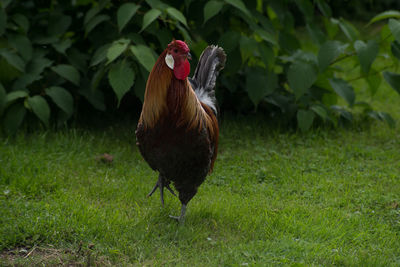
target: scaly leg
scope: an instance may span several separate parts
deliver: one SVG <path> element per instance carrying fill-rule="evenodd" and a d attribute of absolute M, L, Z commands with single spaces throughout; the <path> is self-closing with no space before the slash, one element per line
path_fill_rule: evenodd
<path fill-rule="evenodd" d="M 181 212 L 180 216 L 174 216 L 170 215 L 170 218 L 172 218 L 176 220 L 181 224 L 183 224 L 185 219 L 186 209 L 186 204 L 182 204 L 181 208 Z"/>
<path fill-rule="evenodd" d="M 158 187 L 160 190 L 160 195 L 162 206 L 164 206 L 163 190 L 165 186 L 174 196 L 176 196 L 175 192 L 172 189 L 169 184 L 169 182 L 166 182 L 162 175 L 160 173 L 159 178 L 156 184 L 151 191 L 147 196 L 148 197 L 150 197 L 156 190 Z"/>

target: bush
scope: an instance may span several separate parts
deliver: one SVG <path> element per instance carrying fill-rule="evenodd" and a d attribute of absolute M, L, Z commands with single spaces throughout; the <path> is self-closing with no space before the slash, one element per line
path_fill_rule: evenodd
<path fill-rule="evenodd" d="M 244 2 L 240 0 L 174 1 L 147 0 L 137 4 L 126 1 L 95 0 L 49 1 L 30 0 L 22 1 L 0 0 L 0 118 L 3 129 L 7 134 L 13 134 L 23 125 L 37 125 L 37 122 L 46 127 L 61 125 L 88 110 L 88 105 L 104 114 L 117 108 L 127 98 L 143 99 L 146 79 L 158 55 L 174 37 L 186 40 L 197 59 L 208 44 L 214 43 L 223 47 L 227 53 L 228 61 L 219 81 L 218 97 L 223 109 L 230 109 L 240 112 L 247 112 L 257 109 L 278 114 L 280 119 L 287 121 L 295 121 L 301 130 L 306 131 L 317 121 L 338 125 L 341 119 L 352 121 L 352 109 L 357 106 L 362 108 L 364 114 L 394 124 L 390 114 L 374 111 L 368 103 L 357 101 L 355 92 L 350 81 L 345 81 L 337 63 L 344 59 L 352 59 L 354 65 L 360 69 L 360 78 L 368 82 L 371 95 L 375 94 L 382 79 L 382 71 L 374 66 L 375 59 L 391 51 L 390 55 L 395 65 L 400 55 L 400 13 L 396 11 L 381 13 L 370 22 L 390 20 L 382 27 L 380 38 L 363 41 L 358 31 L 348 20 L 332 17 L 331 7 L 323 0 L 277 0 Z M 300 16 L 307 35 L 311 38 L 315 52 L 307 50 L 298 38 L 296 23 Z M 400 75 L 384 71 L 383 76 L 390 85 L 399 91 Z M 339 98 L 343 98 L 348 105 L 340 106 Z M 140 101 L 133 101 L 137 106 L 135 110 L 140 110 Z"/>

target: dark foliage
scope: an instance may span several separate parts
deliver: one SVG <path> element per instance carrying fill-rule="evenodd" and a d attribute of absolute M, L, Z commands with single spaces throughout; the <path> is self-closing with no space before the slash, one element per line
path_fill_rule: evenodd
<path fill-rule="evenodd" d="M 3 132 L 12 134 L 22 127 L 56 127 L 75 120 L 78 116 L 97 117 L 125 114 L 138 115 L 148 74 L 162 48 L 174 38 L 187 40 L 194 56 L 193 66 L 203 49 L 209 44 L 217 44 L 223 47 L 227 53 L 227 65 L 220 79 L 217 95 L 222 109 L 240 113 L 259 111 L 289 123 L 294 123 L 304 132 L 316 123 L 326 123 L 336 126 L 343 120 L 351 121 L 355 106 L 367 116 L 395 124 L 389 114 L 376 111 L 367 103 L 359 102 L 351 81 L 342 80 L 342 70 L 337 63 L 344 59 L 352 59 L 355 68 L 360 69 L 360 79 L 367 80 L 371 94 L 375 94 L 383 77 L 395 90 L 400 91 L 400 74 L 382 71 L 397 65 L 400 53 L 400 13 L 396 11 L 383 12 L 372 19 L 370 23 L 384 22 L 380 35 L 370 40 L 364 40 L 355 26 L 348 21 L 340 17 L 344 12 L 337 13 L 339 1 L 311 0 L 292 0 L 244 1 L 240 0 L 174 1 L 147 0 L 138 2 L 101 0 L 48 1 L 34 0 L 18 1 L 0 0 L 0 119 Z M 390 56 L 394 63 L 379 70 L 374 64 L 375 59 L 381 56 Z M 311 51 L 299 40 L 298 27 L 303 28 L 313 43 Z M 397 2 L 380 1 L 380 8 L 396 8 Z M 363 1 L 351 1 L 346 10 L 350 11 Z M 371 5 L 378 1 L 367 1 L 366 10 L 372 12 Z"/>

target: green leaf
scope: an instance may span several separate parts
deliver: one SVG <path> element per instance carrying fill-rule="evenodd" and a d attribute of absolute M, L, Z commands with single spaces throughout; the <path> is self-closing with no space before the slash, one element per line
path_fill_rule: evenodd
<path fill-rule="evenodd" d="M 21 14 L 15 14 L 13 17 L 13 21 L 21 28 L 24 33 L 27 33 L 29 29 L 30 25 L 29 21 L 26 16 L 25 16 Z"/>
<path fill-rule="evenodd" d="M 275 93 L 277 94 L 272 94 L 266 97 L 265 100 L 268 103 L 280 108 L 281 112 L 284 113 L 288 114 L 289 117 L 292 117 L 297 109 L 297 107 L 291 103 L 292 101 L 292 99 L 291 98 L 281 94 L 279 94 Z"/>
<path fill-rule="evenodd" d="M 400 60 L 400 42 L 396 41 L 395 41 L 391 43 L 391 51 L 394 56 L 399 60 Z"/>
<path fill-rule="evenodd" d="M 252 38 L 250 38 L 246 36 L 241 36 L 241 38 L 239 42 L 240 46 L 240 50 L 243 62 L 244 62 L 252 56 L 254 55 L 254 53 L 257 49 L 258 43 Z"/>
<path fill-rule="evenodd" d="M 131 51 L 134 55 L 140 64 L 150 73 L 156 61 L 156 59 L 154 58 L 152 50 L 147 46 L 141 45 L 131 45 L 130 48 Z"/>
<path fill-rule="evenodd" d="M 385 71 L 384 73 L 383 71 L 383 76 L 387 83 L 395 90 L 400 94 L 400 74 L 395 73 L 387 71 Z"/>
<path fill-rule="evenodd" d="M 326 2 L 325 0 L 316 0 L 316 1 L 318 8 L 325 17 L 331 17 L 332 15 L 332 11 L 330 7 Z"/>
<path fill-rule="evenodd" d="M 322 103 L 326 106 L 331 106 L 337 104 L 338 99 L 338 95 L 334 92 L 331 92 L 323 94 L 322 101 Z M 328 83 L 329 85 L 329 80 Z"/>
<path fill-rule="evenodd" d="M 108 50 L 111 46 L 111 44 L 107 44 L 98 48 L 95 52 L 92 58 L 91 59 L 90 63 L 90 67 L 92 67 L 100 63 L 106 59 L 107 57 L 107 52 Z"/>
<path fill-rule="evenodd" d="M 323 44 L 320 48 L 318 55 L 318 61 L 320 72 L 322 72 L 336 59 L 343 53 L 348 46 L 348 44 L 343 44 L 339 41 L 327 41 L 327 42 Z"/>
<path fill-rule="evenodd" d="M 11 135 L 15 134 L 18 129 L 22 123 L 24 119 L 26 113 L 26 109 L 22 103 L 16 103 L 8 108 L 4 116 L 3 123 L 5 130 L 6 134 Z"/>
<path fill-rule="evenodd" d="M 17 78 L 13 84 L 12 88 L 13 92 L 15 90 L 26 90 L 28 85 L 32 84 L 33 82 L 41 79 L 42 77 L 41 75 L 37 74 L 27 73 L 23 73 L 22 75 Z"/>
<path fill-rule="evenodd" d="M 119 105 L 121 100 L 124 95 L 129 91 L 132 86 L 134 82 L 135 74 L 131 67 L 130 67 L 126 61 L 120 61 L 120 62 L 114 65 L 110 70 L 108 74 L 108 76 L 110 84 L 118 98 L 118 107 Z"/>
<path fill-rule="evenodd" d="M 51 98 L 54 103 L 70 117 L 73 113 L 73 99 L 71 94 L 65 89 L 61 87 L 55 86 L 51 86 L 53 87 L 48 88 L 45 90 L 47 95 Z"/>
<path fill-rule="evenodd" d="M 314 112 L 309 110 L 307 110 L 299 109 L 297 113 L 297 118 L 298 126 L 301 130 L 303 132 L 307 132 L 311 127 L 313 123 L 315 116 Z"/>
<path fill-rule="evenodd" d="M 168 7 L 166 10 L 166 11 L 169 15 L 183 24 L 187 27 L 188 27 L 186 18 L 185 17 L 180 11 L 175 8 L 171 7 Z"/>
<path fill-rule="evenodd" d="M 152 9 L 155 9 L 164 10 L 169 7 L 169 6 L 162 2 L 163 1 L 157 0 L 146 0 L 146 3 L 149 4 Z"/>
<path fill-rule="evenodd" d="M 358 39 L 359 39 L 359 33 L 357 29 L 349 22 L 343 19 L 339 19 L 341 20 L 338 22 L 340 28 L 347 38 L 352 42 L 353 42 Z"/>
<path fill-rule="evenodd" d="M 315 105 L 310 108 L 314 113 L 316 113 L 321 119 L 322 117 L 323 121 L 327 121 L 325 120 L 328 119 L 328 114 L 326 110 L 326 109 L 321 106 L 317 105 Z"/>
<path fill-rule="evenodd" d="M 71 47 L 72 43 L 71 39 L 65 39 L 57 43 L 51 44 L 54 48 L 55 50 L 61 54 L 66 55 L 65 52 L 67 49 Z"/>
<path fill-rule="evenodd" d="M 379 37 L 380 37 L 379 39 L 382 44 L 384 43 L 391 42 L 395 41 L 395 37 L 392 34 L 388 24 L 386 24 L 381 27 Z"/>
<path fill-rule="evenodd" d="M 204 7 L 204 22 L 202 23 L 206 23 L 209 19 L 213 17 L 220 12 L 224 4 L 224 2 L 220 1 L 210 0 L 212 1 L 208 1 Z"/>
<path fill-rule="evenodd" d="M 390 18 L 400 18 L 400 12 L 395 10 L 387 10 L 389 11 L 385 11 L 373 17 L 367 25 L 367 26 L 378 21 Z"/>
<path fill-rule="evenodd" d="M 369 90 L 372 96 L 376 94 L 377 90 L 379 87 L 382 81 L 381 75 L 370 75 L 366 77 L 366 80 L 369 86 Z"/>
<path fill-rule="evenodd" d="M 328 35 L 329 39 L 334 39 L 339 30 L 338 20 L 337 20 L 333 18 L 326 18 L 324 17 L 323 19 L 325 28 Z"/>
<path fill-rule="evenodd" d="M 47 58 L 41 57 L 34 57 L 28 65 L 27 68 L 27 73 L 38 76 L 42 74 L 42 73 L 46 68 L 51 66 L 53 62 Z"/>
<path fill-rule="evenodd" d="M 277 76 L 273 73 L 269 73 L 266 69 L 260 68 L 250 68 L 247 73 L 246 78 L 246 89 L 248 93 L 250 99 L 253 103 L 256 109 L 261 100 L 262 100 L 268 95 L 272 93 L 277 87 L 278 83 Z"/>
<path fill-rule="evenodd" d="M 228 64 L 225 65 L 224 73 L 226 73 L 230 75 L 237 76 L 237 74 L 241 69 L 243 65 L 241 54 L 239 49 L 237 48 L 232 51 L 229 54 Z M 229 88 L 230 90 L 232 89 L 230 88 Z M 236 83 L 235 86 L 237 85 Z"/>
<path fill-rule="evenodd" d="M 4 109 L 6 105 L 6 101 L 7 91 L 6 93 L 5 89 L 1 83 L 0 84 L 0 116 L 1 118 Z"/>
<path fill-rule="evenodd" d="M 97 26 L 103 22 L 106 21 L 110 20 L 110 17 L 107 15 L 100 15 L 93 17 L 88 23 L 85 27 L 85 36 L 86 36 Z"/>
<path fill-rule="evenodd" d="M 7 94 L 5 100 L 6 105 L 8 105 L 15 101 L 16 100 L 20 98 L 26 98 L 28 95 L 29 94 L 25 91 L 20 90 L 18 91 L 13 91 Z"/>
<path fill-rule="evenodd" d="M 238 46 L 241 36 L 239 32 L 235 31 L 227 31 L 222 35 L 217 43 L 220 46 L 224 48 L 225 52 L 229 54 L 231 52 Z"/>
<path fill-rule="evenodd" d="M 280 48 L 289 54 L 291 54 L 300 49 L 300 43 L 296 36 L 294 34 L 284 31 L 280 31 L 279 34 L 279 42 Z"/>
<path fill-rule="evenodd" d="M 104 69 L 106 68 L 98 68 L 98 69 L 94 74 L 92 77 L 90 86 L 93 91 L 97 89 L 101 81 L 102 80 L 106 70 Z"/>
<path fill-rule="evenodd" d="M 85 97 L 92 106 L 98 110 L 103 111 L 107 110 L 106 109 L 103 92 L 99 90 L 92 90 L 88 85 L 87 87 L 81 88 L 78 92 Z"/>
<path fill-rule="evenodd" d="M 336 93 L 347 101 L 350 106 L 354 106 L 353 105 L 355 101 L 355 95 L 353 87 L 348 83 L 344 80 L 339 78 L 333 78 L 329 79 L 330 84 Z"/>
<path fill-rule="evenodd" d="M 89 11 L 85 14 L 84 21 L 84 25 L 86 26 L 90 20 L 100 12 L 102 8 L 98 5 L 95 6 L 88 10 Z"/>
<path fill-rule="evenodd" d="M 281 59 L 284 61 L 290 62 L 303 61 L 317 65 L 317 58 L 314 53 L 301 50 L 298 50 L 289 56 L 281 56 Z"/>
<path fill-rule="evenodd" d="M 78 71 L 71 65 L 61 64 L 50 68 L 53 70 L 53 71 L 62 77 L 69 81 L 78 86 L 80 85 L 80 75 Z"/>
<path fill-rule="evenodd" d="M 317 73 L 316 69 L 313 64 L 303 61 L 299 60 L 294 62 L 289 68 L 287 75 L 288 81 L 290 87 L 294 92 L 296 98 L 299 98 L 306 93 L 309 88 L 313 85 L 317 78 Z"/>
<path fill-rule="evenodd" d="M 108 60 L 107 64 L 111 63 L 112 62 L 124 52 L 128 46 L 130 42 L 130 40 L 126 39 L 119 39 L 121 40 L 114 41 L 107 51 L 107 56 Z"/>
<path fill-rule="evenodd" d="M 135 14 L 137 10 L 138 10 L 140 6 L 133 3 L 125 3 L 119 7 L 117 14 L 117 19 L 119 31 L 120 33 L 126 25 L 131 19 Z"/>
<path fill-rule="evenodd" d="M 25 70 L 25 64 L 23 60 L 16 54 L 9 51 L 10 50 L 2 49 L 0 52 L 0 54 L 10 65 L 14 67 L 18 70 L 22 72 L 26 71 Z"/>
<path fill-rule="evenodd" d="M 394 128 L 396 124 L 396 122 L 392 117 L 390 114 L 384 112 L 380 112 L 371 110 L 367 113 L 370 117 L 379 121 L 384 121 L 392 128 Z"/>
<path fill-rule="evenodd" d="M 66 55 L 66 50 L 71 47 L 72 43 L 71 39 L 68 38 L 68 39 L 61 40 L 60 42 L 54 43 L 52 45 L 56 51 L 62 54 Z"/>
<path fill-rule="evenodd" d="M 5 11 L 1 6 L 0 9 L 0 36 L 2 36 L 5 32 L 5 31 L 7 24 L 7 15 Z"/>
<path fill-rule="evenodd" d="M 379 45 L 375 40 L 371 40 L 366 44 L 362 41 L 361 40 L 357 40 L 354 44 L 355 49 L 361 66 L 361 70 L 367 75 L 373 62 L 377 56 L 379 51 Z"/>
<path fill-rule="evenodd" d="M 183 37 L 186 42 L 188 43 L 192 43 L 191 37 L 189 33 L 186 29 L 186 28 L 180 25 L 181 24 L 177 24 L 175 25 L 176 27 L 179 31 Z"/>
<path fill-rule="evenodd" d="M 72 18 L 70 16 L 54 14 L 52 16 L 51 14 L 50 20 L 48 26 L 48 35 L 53 36 L 60 36 L 64 34 L 68 29 L 70 26 L 72 22 Z"/>
<path fill-rule="evenodd" d="M 242 1 L 243 0 L 225 0 L 225 2 L 233 6 L 238 9 L 244 13 L 248 16 L 251 16 L 250 12 L 248 10 Z"/>
<path fill-rule="evenodd" d="M 37 44 L 42 45 L 52 44 L 57 42 L 59 41 L 59 37 L 55 36 L 43 35 L 38 35 L 32 39 L 33 43 Z"/>
<path fill-rule="evenodd" d="M 351 113 L 342 107 L 340 106 L 335 106 L 337 105 L 333 106 L 332 105 L 332 110 L 336 111 L 340 116 L 350 122 L 353 121 L 353 117 L 352 113 Z"/>
<path fill-rule="evenodd" d="M 296 0 L 295 2 L 303 14 L 306 21 L 308 22 L 313 21 L 314 15 L 314 7 L 312 3 L 308 0 Z"/>
<path fill-rule="evenodd" d="M 20 35 L 8 35 L 8 41 L 11 46 L 17 50 L 22 57 L 25 62 L 29 61 L 32 57 L 32 54 L 33 50 L 32 45 L 30 41 L 26 36 Z"/>
<path fill-rule="evenodd" d="M 143 18 L 142 28 L 141 28 L 140 32 L 144 30 L 146 28 L 163 13 L 160 10 L 156 9 L 152 9 L 147 12 L 146 13 Z"/>
<path fill-rule="evenodd" d="M 396 41 L 400 42 L 400 21 L 394 19 L 390 19 L 388 25 L 390 30 L 394 37 L 395 37 Z"/>
<path fill-rule="evenodd" d="M 260 29 L 256 29 L 255 32 L 256 33 L 262 38 L 260 39 L 262 39 L 272 44 L 273 45 L 277 45 L 277 42 L 275 36 L 274 36 L 268 32 L 264 30 Z"/>
<path fill-rule="evenodd" d="M 394 128 L 396 124 L 396 122 L 391 115 L 385 112 L 378 112 L 378 115 L 383 119 L 381 120 L 386 121 L 391 128 Z"/>
<path fill-rule="evenodd" d="M 49 125 L 50 109 L 48 105 L 46 100 L 41 96 L 40 95 L 36 95 L 28 98 L 27 101 L 33 112 L 45 125 L 47 128 Z"/>
<path fill-rule="evenodd" d="M 196 55 L 197 58 L 201 58 L 200 57 L 202 53 L 206 48 L 208 45 L 208 43 L 203 40 L 199 40 L 201 41 L 195 42 L 195 43 L 191 45 L 190 50 L 191 48 L 191 54 L 194 55 L 192 54 Z"/>
<path fill-rule="evenodd" d="M 355 102 L 354 107 L 359 107 L 359 108 L 363 109 L 364 113 L 365 112 L 372 110 L 372 106 L 368 103 L 364 101 L 357 101 L 359 102 Z"/>
<path fill-rule="evenodd" d="M 326 36 L 317 24 L 313 22 L 306 24 L 307 31 L 309 32 L 309 33 L 313 41 L 318 44 L 323 44 L 326 40 Z"/>
<path fill-rule="evenodd" d="M 88 53 L 83 51 L 81 52 L 77 49 L 75 47 L 71 47 L 73 48 L 69 49 L 67 54 L 66 55 L 70 64 L 72 65 L 80 71 L 84 73 L 86 73 L 88 69 L 88 64 L 87 62 L 90 56 L 89 57 Z"/>
<path fill-rule="evenodd" d="M 167 38 L 167 39 L 164 44 L 166 45 L 161 47 L 166 47 L 171 41 L 173 39 L 172 35 L 168 30 L 164 28 L 165 29 L 158 29 L 157 32 L 157 37 L 160 41 L 160 37 L 162 39 Z M 148 45 L 147 44 L 146 42 L 140 34 L 132 32 L 131 32 L 125 36 L 133 43 L 136 44 Z"/>
<path fill-rule="evenodd" d="M 275 57 L 273 49 L 268 45 L 262 44 L 264 43 L 259 43 L 258 49 L 260 53 L 261 58 L 264 64 L 270 69 L 274 67 Z"/>
<path fill-rule="evenodd" d="M 256 20 L 257 20 L 261 27 L 263 29 L 272 34 L 275 34 L 276 29 L 274 27 L 270 19 L 266 16 L 263 14 L 259 12 L 253 12 L 252 14 Z"/>

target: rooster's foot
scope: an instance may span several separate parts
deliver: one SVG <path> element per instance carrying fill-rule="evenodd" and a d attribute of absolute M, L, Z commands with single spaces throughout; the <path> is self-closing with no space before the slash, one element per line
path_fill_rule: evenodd
<path fill-rule="evenodd" d="M 164 206 L 163 190 L 165 186 L 174 196 L 176 196 L 175 192 L 172 189 L 169 184 L 171 183 L 163 178 L 163 176 L 159 175 L 159 178 L 156 184 L 149 194 L 146 196 L 149 197 L 157 190 L 155 189 L 159 188 L 160 190 L 160 195 L 162 206 Z"/>
<path fill-rule="evenodd" d="M 181 212 L 180 216 L 174 216 L 170 215 L 170 218 L 177 220 L 180 224 L 183 224 L 185 219 L 186 210 L 186 206 L 187 205 L 183 204 L 182 203 Z"/>

